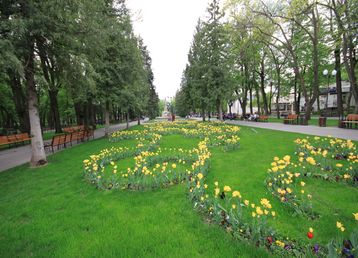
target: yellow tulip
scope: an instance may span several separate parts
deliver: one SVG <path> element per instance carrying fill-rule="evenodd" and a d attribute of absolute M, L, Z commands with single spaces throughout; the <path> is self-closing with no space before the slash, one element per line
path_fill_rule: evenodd
<path fill-rule="evenodd" d="M 358 221 L 358 212 L 356 213 L 352 213 L 356 221 L 357 219 Z"/>
<path fill-rule="evenodd" d="M 233 191 L 232 193 L 232 197 L 236 197 L 241 198 L 241 195 L 239 191 Z M 225 186 L 224 189 L 225 191 Z"/>
<path fill-rule="evenodd" d="M 224 191 L 226 192 L 230 192 L 231 191 L 231 187 L 229 186 L 224 186 Z"/>

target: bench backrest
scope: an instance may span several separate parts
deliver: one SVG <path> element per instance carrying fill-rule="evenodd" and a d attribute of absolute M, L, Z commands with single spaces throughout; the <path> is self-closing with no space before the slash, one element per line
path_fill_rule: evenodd
<path fill-rule="evenodd" d="M 65 135 L 65 143 L 67 143 L 71 142 L 72 134 L 73 133 L 69 133 Z"/>
<path fill-rule="evenodd" d="M 67 133 L 70 133 L 78 131 L 84 130 L 84 125 L 79 125 L 81 126 L 75 126 L 71 127 L 63 128 L 63 131 Z"/>
<path fill-rule="evenodd" d="M 82 140 L 84 138 L 85 132 L 83 131 L 77 131 L 72 133 L 72 138 L 71 140 L 73 141 L 78 140 Z"/>
<path fill-rule="evenodd" d="M 66 135 L 56 135 L 58 136 L 53 136 L 52 141 L 52 146 L 57 146 L 65 143 L 65 139 Z"/>
<path fill-rule="evenodd" d="M 8 136 L 8 140 L 10 143 L 17 142 L 18 141 L 16 137 L 16 135 L 8 135 L 7 138 Z"/>
<path fill-rule="evenodd" d="M 289 114 L 287 118 L 290 119 L 297 119 L 298 117 L 298 115 L 296 114 Z"/>
<path fill-rule="evenodd" d="M 71 128 L 63 128 L 63 132 L 70 133 L 74 130 Z"/>
<path fill-rule="evenodd" d="M 19 139 L 18 140 L 22 141 L 20 140 L 28 140 L 30 137 L 28 133 L 20 133 L 22 134 L 18 134 L 15 136 Z"/>
<path fill-rule="evenodd" d="M 92 137 L 94 134 L 94 130 L 88 129 L 89 130 L 85 130 L 85 137 Z"/>
<path fill-rule="evenodd" d="M 85 131 L 79 131 L 78 133 L 78 137 L 79 139 L 83 139 L 85 135 Z"/>
<path fill-rule="evenodd" d="M 8 137 L 6 136 L 0 136 L 0 144 L 8 144 L 9 142 Z"/>
<path fill-rule="evenodd" d="M 345 120 L 350 121 L 358 121 L 358 114 L 349 114 L 348 116 L 347 114 L 347 119 Z"/>

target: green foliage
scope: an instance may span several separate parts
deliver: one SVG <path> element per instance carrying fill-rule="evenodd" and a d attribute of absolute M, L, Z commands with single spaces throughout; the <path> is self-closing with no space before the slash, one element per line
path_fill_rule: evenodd
<path fill-rule="evenodd" d="M 355 11 L 356 1 L 338 1 L 318 2 L 302 0 L 292 1 L 265 1 L 227 0 L 224 5 L 225 17 L 218 7 L 218 1 L 213 1 L 209 7 L 207 20 L 199 21 L 188 57 L 188 65 L 185 70 L 181 89 L 191 110 L 199 109 L 203 112 L 215 110 L 218 100 L 238 99 L 244 112 L 249 101 L 251 106 L 263 107 L 265 113 L 271 111 L 270 105 L 274 102 L 279 101 L 282 96 L 287 97 L 294 93 L 295 101 L 300 97 L 306 104 L 306 118 L 309 119 L 313 104 L 319 96 L 319 89 L 325 87 L 327 80 L 322 73 L 324 69 L 329 69 L 330 73 L 334 68 L 334 51 L 341 48 L 346 69 L 341 69 L 343 81 L 350 77 L 353 95 L 357 95 L 358 89 L 355 78 L 356 71 L 355 65 L 353 35 L 354 31 L 350 23 L 358 13 Z M 220 62 L 225 69 L 220 69 L 215 63 L 219 57 L 218 53 L 223 54 L 224 58 Z M 217 51 L 220 45 L 222 51 Z M 335 83 L 333 78 L 330 82 Z"/>
<path fill-rule="evenodd" d="M 91 115 L 93 120 L 96 114 L 89 114 L 90 108 L 101 117 L 102 111 L 106 106 L 106 102 L 110 102 L 113 112 L 130 112 L 136 115 L 143 114 L 154 118 L 158 113 L 158 97 L 153 84 L 153 76 L 150 57 L 143 42 L 134 35 L 130 15 L 124 1 L 120 0 L 100 1 L 84 1 L 80 0 L 59 2 L 54 0 L 46 1 L 24 1 L 10 0 L 1 2 L 0 9 L 1 21 L 0 28 L 0 79 L 5 85 L 9 85 L 12 78 L 16 78 L 24 85 L 23 71 L 26 64 L 24 57 L 28 50 L 27 45 L 28 40 L 35 42 L 36 62 L 36 79 L 37 89 L 41 98 L 40 105 L 40 112 L 43 116 L 42 124 L 49 123 L 54 119 L 54 111 L 58 111 L 62 122 L 67 121 L 82 123 Z M 57 102 L 52 98 L 46 97 L 51 91 L 54 95 Z"/>
<path fill-rule="evenodd" d="M 198 109 L 202 112 L 210 112 L 212 111 L 222 113 L 223 107 L 231 96 L 233 91 L 228 74 L 228 35 L 225 27 L 221 20 L 222 20 L 224 13 L 220 10 L 218 1 L 214 0 L 209 6 L 207 11 L 208 15 L 207 19 L 203 21 L 198 21 L 192 45 L 188 55 L 188 64 L 184 71 L 181 86 L 181 98 L 186 99 L 180 102 L 180 110 L 182 114 L 186 113 L 190 110 Z"/>

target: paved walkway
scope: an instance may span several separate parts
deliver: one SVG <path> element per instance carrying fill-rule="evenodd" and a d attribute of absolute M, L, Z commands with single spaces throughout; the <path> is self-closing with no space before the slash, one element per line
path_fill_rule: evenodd
<path fill-rule="evenodd" d="M 30 145 L 26 145 L 21 147 L 12 148 L 5 150 L 0 151 L 0 172 L 4 171 L 10 168 L 29 162 L 31 158 L 31 147 Z M 105 128 L 99 128 L 101 129 L 96 129 L 94 132 L 94 137 L 95 139 L 103 137 L 105 134 Z M 121 123 L 123 124 L 118 124 L 110 126 L 110 131 L 113 132 L 113 131 L 125 129 L 126 125 L 126 123 Z M 134 122 L 130 122 L 130 126 L 132 126 L 137 125 L 137 121 L 132 121 Z M 147 119 L 140 121 L 146 123 Z M 48 155 L 53 154 L 50 152 L 46 154 Z"/>
<path fill-rule="evenodd" d="M 281 123 L 254 122 L 242 121 L 234 121 L 226 120 L 225 122 L 230 124 L 234 124 L 251 127 L 261 128 L 275 130 L 290 132 L 321 136 L 326 136 L 331 135 L 329 136 L 340 138 L 353 140 L 358 141 L 358 129 L 344 129 L 336 127 L 322 127 L 307 125 L 309 126 L 295 125 L 288 125 Z"/>

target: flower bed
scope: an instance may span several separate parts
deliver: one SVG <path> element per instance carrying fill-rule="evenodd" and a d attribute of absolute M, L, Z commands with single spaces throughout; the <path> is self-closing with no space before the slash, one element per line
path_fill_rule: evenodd
<path fill-rule="evenodd" d="M 266 185 L 268 190 L 285 205 L 292 209 L 295 214 L 308 217 L 310 219 L 316 219 L 321 215 L 313 211 L 312 200 L 313 196 L 305 190 L 305 178 L 311 177 L 354 186 L 358 186 L 358 156 L 355 144 L 351 141 L 328 137 L 329 138 L 321 137 L 307 137 L 306 139 L 296 139 L 297 150 L 293 161 L 289 155 L 284 156 L 283 158 L 275 157 L 268 172 L 266 180 Z M 358 230 L 354 229 L 349 239 L 343 239 L 340 235 L 329 243 L 326 248 L 316 245 L 310 248 L 316 253 L 320 252 L 334 256 L 341 255 L 345 257 L 354 257 L 354 252 L 357 256 L 358 238 Z M 341 222 L 337 221 L 336 224 L 339 231 L 344 232 L 345 228 Z M 313 238 L 313 228 L 308 233 L 308 238 Z M 358 213 L 353 213 L 353 219 L 358 221 Z"/>
<path fill-rule="evenodd" d="M 109 141 L 113 143 L 126 139 L 132 139 L 137 141 L 135 148 L 116 148 L 106 149 L 84 161 L 84 173 L 86 179 L 100 189 L 117 189 L 142 190 L 159 188 L 185 182 L 187 184 L 188 196 L 193 203 L 195 209 L 204 215 L 211 223 L 215 223 L 221 226 L 235 238 L 249 240 L 257 246 L 263 246 L 275 254 L 294 256 L 306 256 L 314 254 L 320 256 L 343 254 L 352 255 L 358 242 L 358 234 L 354 231 L 349 240 L 335 239 L 327 246 L 310 245 L 300 240 L 290 240 L 285 236 L 268 226 L 267 219 L 276 217 L 276 212 L 267 198 L 259 198 L 258 202 L 244 198 L 238 190 L 226 185 L 222 186 L 217 182 L 210 186 L 206 184 L 206 176 L 209 171 L 210 147 L 219 146 L 225 151 L 230 151 L 239 147 L 238 127 L 215 123 L 180 122 L 170 123 L 160 123 L 146 124 L 143 130 L 122 131 L 113 133 Z M 286 155 L 281 159 L 276 157 L 271 164 L 266 182 L 268 190 L 284 204 L 291 208 L 298 214 L 314 219 L 320 215 L 312 211 L 311 195 L 305 191 L 304 177 L 312 176 L 355 185 L 357 170 L 357 161 L 356 148 L 352 142 L 338 140 L 314 138 L 309 144 L 309 139 L 297 140 L 297 147 L 296 158 Z M 161 149 L 159 145 L 162 135 L 179 134 L 185 137 L 193 137 L 201 139 L 197 147 L 190 150 L 184 150 L 180 148 Z M 119 170 L 118 165 L 123 159 L 133 157 L 134 166 Z M 320 174 L 328 166 L 332 167 L 331 174 L 327 177 Z M 311 227 L 307 233 L 307 237 L 311 239 L 315 236 Z M 345 231 L 344 225 L 340 222 L 336 224 L 339 231 Z M 358 213 L 354 217 L 358 221 Z M 341 163 L 328 163 L 338 161 Z M 325 159 L 331 157 L 329 161 Z"/>

